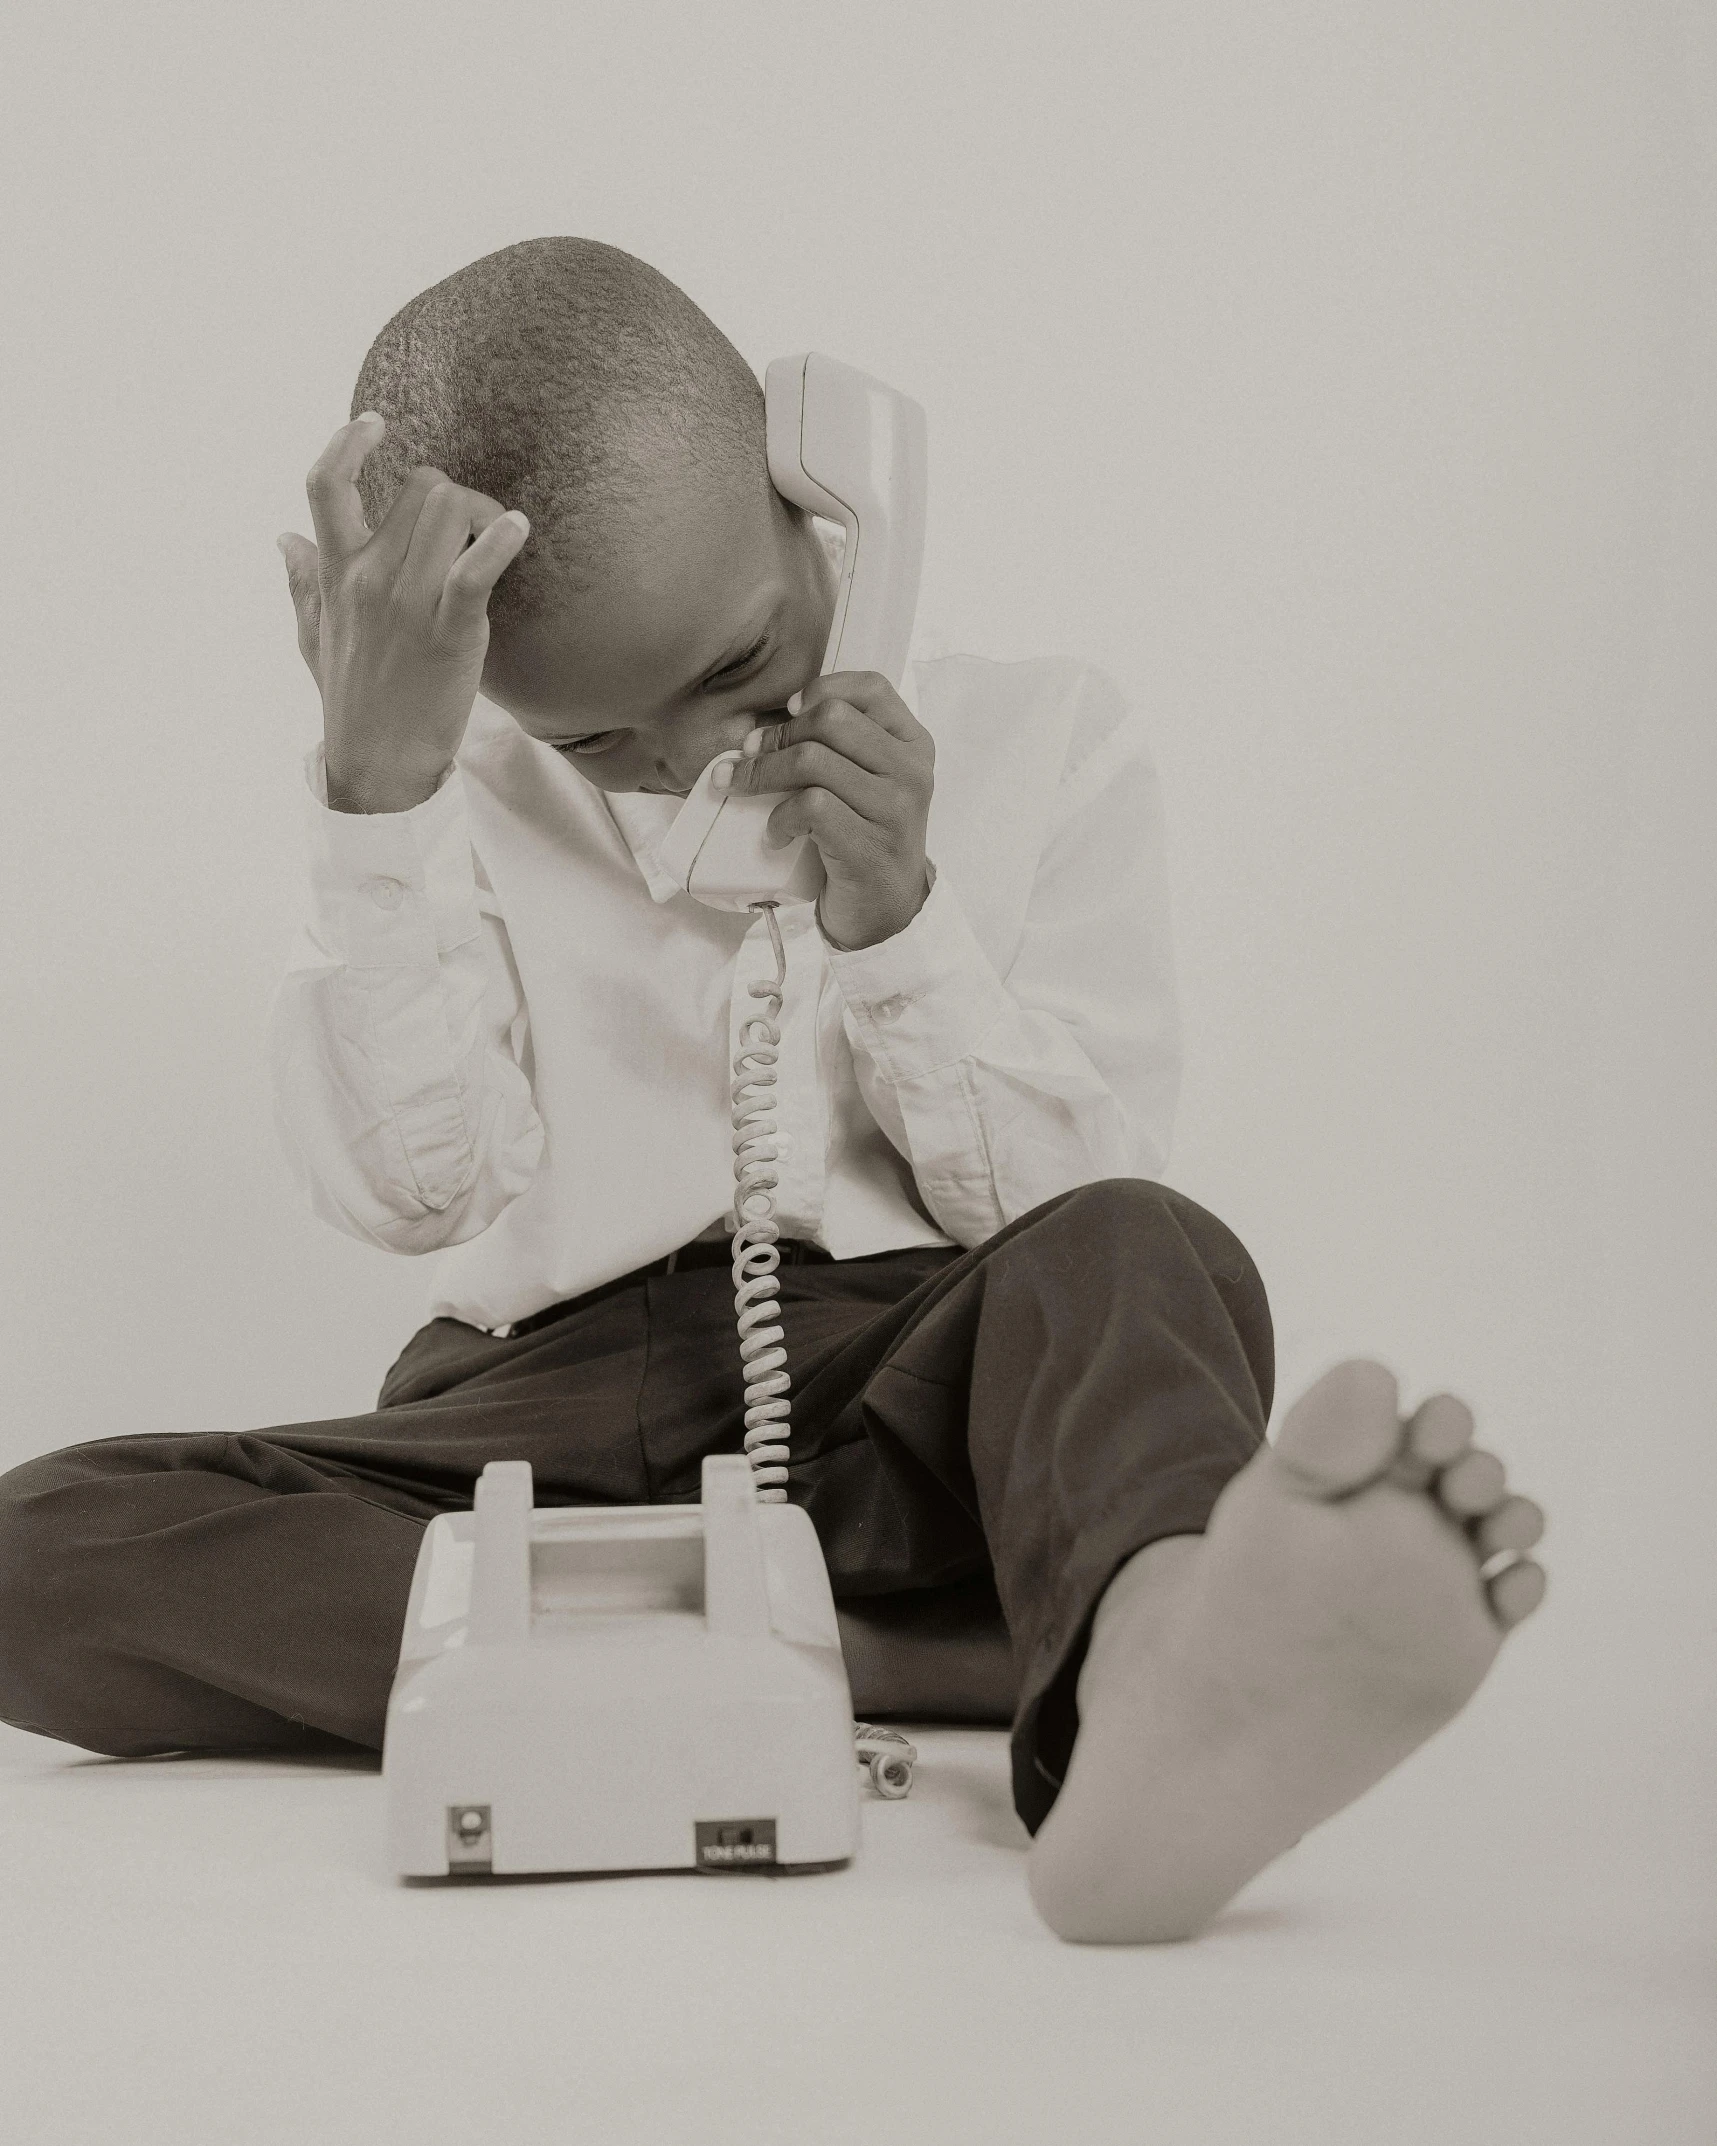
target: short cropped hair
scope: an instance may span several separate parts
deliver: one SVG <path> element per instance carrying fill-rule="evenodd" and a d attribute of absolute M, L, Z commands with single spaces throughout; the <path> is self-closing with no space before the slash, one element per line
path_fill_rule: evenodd
<path fill-rule="evenodd" d="M 495 586 L 487 612 L 494 631 L 535 620 L 591 585 L 591 570 L 640 541 L 651 497 L 666 479 L 729 499 L 769 492 L 762 387 L 742 355 L 689 297 L 652 266 L 612 245 L 579 237 L 543 237 L 487 254 L 411 299 L 383 328 L 362 361 L 351 411 L 378 410 L 388 429 L 357 478 L 368 525 L 378 529 L 412 465 L 427 464 L 529 516 L 531 535 Z"/>

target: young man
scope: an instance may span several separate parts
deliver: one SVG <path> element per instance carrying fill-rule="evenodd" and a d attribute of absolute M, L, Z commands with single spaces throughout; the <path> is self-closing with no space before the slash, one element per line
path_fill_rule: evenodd
<path fill-rule="evenodd" d="M 836 584 L 825 540 L 767 481 L 760 388 L 741 358 L 683 292 L 617 249 L 565 238 L 506 248 L 426 291 L 383 330 L 308 489 L 317 539 L 283 538 L 302 648 L 322 696 L 325 741 L 310 757 L 311 909 L 274 1012 L 275 1083 L 286 1150 L 315 1212 L 366 1243 L 441 1256 L 431 1309 L 366 1416 L 230 1436 L 113 1437 L 31 1461 L 0 1484 L 0 1717 L 103 1752 L 379 1746 L 411 1573 L 426 1520 L 468 1502 L 487 1459 L 529 1458 L 541 1503 L 693 1501 L 703 1455 L 743 1444 L 731 1272 L 733 1056 L 773 959 L 762 918 L 705 909 L 677 892 L 654 848 L 704 765 L 743 744 L 742 785 L 780 794 L 771 834 L 813 839 L 828 872 L 821 901 L 787 910 L 775 1198 L 792 1403 L 790 1484 L 825 1546 L 858 1709 L 1008 1720 L 1033 1901 L 1065 1938 L 1137 1942 L 1188 1936 L 1308 1828 L 1351 1801 L 1458 1711 L 1545 1585 L 1528 1551 L 1544 1525 L 1445 1394 L 1401 1422 L 1393 1376 L 1363 1361 L 1328 1372 L 1264 1442 L 1274 1371 L 1265 1293 L 1243 1247 L 1217 1219 L 1162 1185 L 1178 1058 L 1154 785 L 1144 742 L 1110 684 L 1086 665 L 946 659 L 912 668 L 916 707 L 874 673 L 819 674 Z"/>

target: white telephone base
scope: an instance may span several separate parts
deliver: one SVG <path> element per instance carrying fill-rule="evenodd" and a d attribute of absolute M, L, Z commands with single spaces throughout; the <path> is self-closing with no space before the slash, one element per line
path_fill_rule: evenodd
<path fill-rule="evenodd" d="M 439 1515 L 426 1529 L 416 1565 L 386 1724 L 383 1769 L 393 1867 L 404 1876 L 565 1872 L 830 1868 L 851 1858 L 858 1838 L 858 1797 L 851 1698 L 828 1575 L 812 1522 L 799 1506 L 761 1502 L 745 1455 L 705 1457 L 700 1505 L 535 1508 L 529 1463 L 490 1462 L 477 1486 L 475 1511 Z"/>

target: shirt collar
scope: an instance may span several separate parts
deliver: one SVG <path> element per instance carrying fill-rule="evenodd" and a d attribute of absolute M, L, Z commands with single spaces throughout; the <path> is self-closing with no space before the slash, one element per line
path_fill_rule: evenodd
<path fill-rule="evenodd" d="M 662 865 L 657 846 L 677 817 L 685 801 L 681 797 L 640 792 L 605 792 L 600 793 L 615 825 L 633 855 L 653 901 L 660 905 L 684 891 Z"/>

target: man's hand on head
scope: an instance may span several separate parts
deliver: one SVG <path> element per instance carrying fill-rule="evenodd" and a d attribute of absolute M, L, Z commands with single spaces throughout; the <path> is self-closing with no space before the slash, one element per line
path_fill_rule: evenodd
<path fill-rule="evenodd" d="M 494 584 L 521 550 L 530 532 L 526 518 L 426 465 L 411 468 L 378 531 L 369 531 L 355 478 L 386 428 L 376 413 L 365 413 L 338 429 L 307 477 L 307 491 L 317 542 L 291 532 L 279 539 L 297 618 L 299 648 L 322 696 L 329 805 L 336 810 L 385 813 L 410 809 L 433 793 L 461 743 L 481 679 L 489 637 L 487 606 Z"/>
<path fill-rule="evenodd" d="M 824 935 L 840 950 L 852 951 L 894 936 L 915 918 L 928 892 L 925 837 L 934 776 L 934 741 L 886 678 L 872 671 L 826 673 L 805 688 L 788 720 L 760 725 L 745 742 L 746 759 L 732 765 L 732 791 L 789 793 L 769 816 L 766 839 L 779 848 L 807 833 L 821 854 L 828 880 L 817 910 Z"/>

